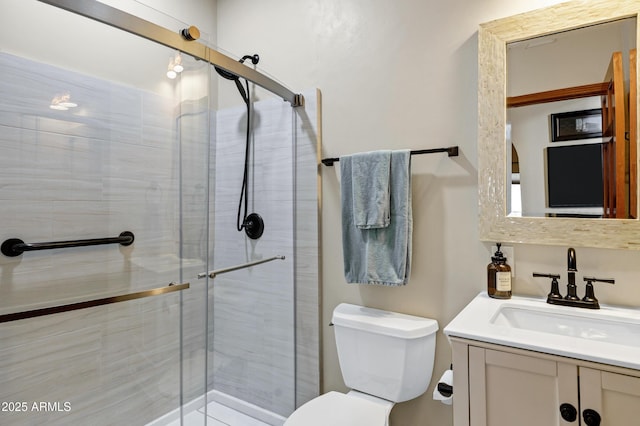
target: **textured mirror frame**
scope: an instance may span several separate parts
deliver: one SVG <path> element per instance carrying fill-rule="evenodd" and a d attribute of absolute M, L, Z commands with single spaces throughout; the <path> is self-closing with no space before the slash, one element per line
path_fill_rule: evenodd
<path fill-rule="evenodd" d="M 513 42 L 624 18 L 637 17 L 640 11 L 640 0 L 594 0 L 590 1 L 572 1 L 481 24 L 478 33 L 478 136 L 479 230 L 480 240 L 487 241 L 625 249 L 640 249 L 640 219 L 597 219 L 514 217 L 507 216 L 506 195 L 507 146 L 506 137 L 506 44 Z M 636 41 L 640 25 L 636 24 Z"/>

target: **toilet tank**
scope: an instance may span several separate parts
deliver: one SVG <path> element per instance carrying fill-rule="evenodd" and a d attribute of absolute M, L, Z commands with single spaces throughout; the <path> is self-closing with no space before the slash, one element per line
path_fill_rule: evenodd
<path fill-rule="evenodd" d="M 334 308 L 332 321 L 334 328 L 340 366 L 345 383 L 349 388 L 394 402 L 402 402 L 418 397 L 427 390 L 432 375 L 435 352 L 435 341 L 438 324 L 436 320 L 343 303 Z"/>

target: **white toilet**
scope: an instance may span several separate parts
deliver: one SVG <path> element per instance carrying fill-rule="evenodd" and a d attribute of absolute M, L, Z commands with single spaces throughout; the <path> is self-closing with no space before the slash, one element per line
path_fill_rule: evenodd
<path fill-rule="evenodd" d="M 388 426 L 390 412 L 394 404 L 418 397 L 426 391 L 431 379 L 434 361 L 436 332 L 439 324 L 435 320 L 342 303 L 335 308 L 332 319 L 340 365 L 345 384 L 352 390 L 345 394 L 333 391 L 320 396 L 299 407 L 285 422 L 283 426 Z"/>

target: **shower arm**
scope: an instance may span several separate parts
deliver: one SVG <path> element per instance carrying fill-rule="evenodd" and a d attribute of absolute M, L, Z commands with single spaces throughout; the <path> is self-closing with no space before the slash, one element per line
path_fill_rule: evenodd
<path fill-rule="evenodd" d="M 205 273 L 198 274 L 197 278 L 200 279 L 207 277 L 214 279 L 217 275 L 222 274 L 233 271 L 243 269 L 264 263 L 270 262 L 274 260 L 284 260 L 286 256 L 282 256 L 274 256 L 270 258 L 255 261 L 233 266 L 219 269 Z"/>

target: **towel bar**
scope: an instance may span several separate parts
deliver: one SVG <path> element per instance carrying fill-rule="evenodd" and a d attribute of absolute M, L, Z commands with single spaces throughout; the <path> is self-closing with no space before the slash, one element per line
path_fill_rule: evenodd
<path fill-rule="evenodd" d="M 418 150 L 414 150 L 410 151 L 411 156 L 412 155 L 429 154 L 434 153 L 447 152 L 449 157 L 459 156 L 459 146 L 451 146 L 453 147 L 441 148 L 430 149 Z M 340 161 L 338 157 L 332 158 L 326 158 L 321 160 L 325 166 L 333 166 L 335 162 Z"/>
<path fill-rule="evenodd" d="M 268 262 L 275 260 L 285 260 L 285 256 L 278 255 L 270 258 L 263 259 L 242 264 L 224 268 L 219 269 L 205 273 L 200 273 L 196 276 L 199 280 L 208 276 L 212 279 L 216 277 L 217 275 L 242 269 Z"/>

